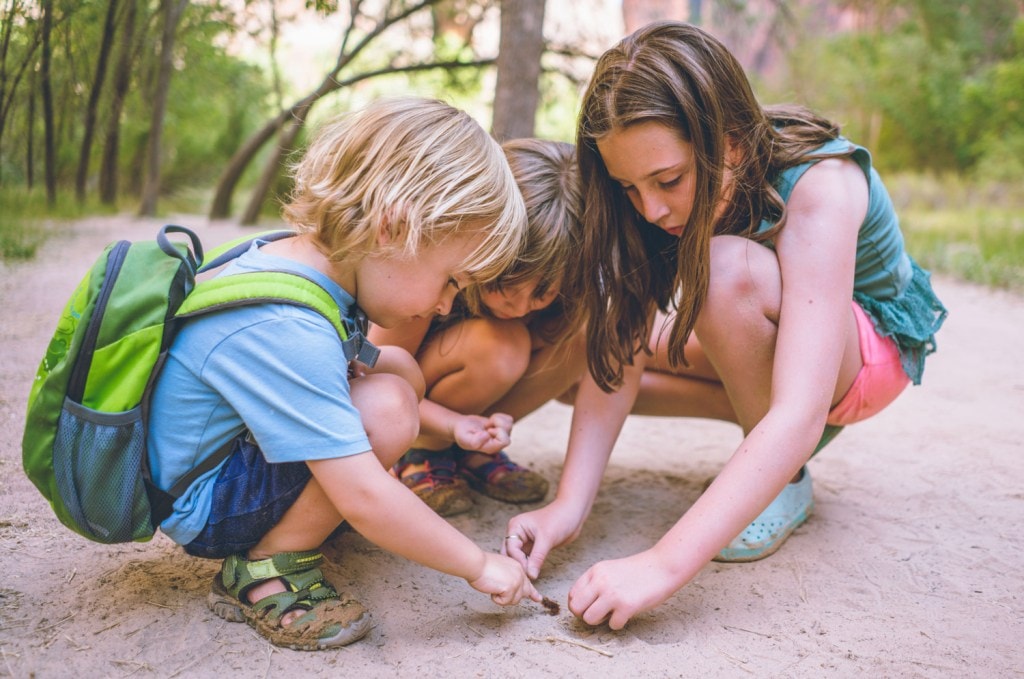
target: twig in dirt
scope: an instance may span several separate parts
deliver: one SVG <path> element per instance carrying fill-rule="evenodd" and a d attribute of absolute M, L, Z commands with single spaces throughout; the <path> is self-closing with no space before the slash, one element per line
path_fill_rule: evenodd
<path fill-rule="evenodd" d="M 576 646 L 598 653 L 607 657 L 613 657 L 613 654 L 607 651 L 574 640 L 551 636 L 540 638 L 531 637 L 526 640 L 531 641 L 535 641 L 539 642 L 544 641 L 554 643 L 563 643 Z"/>
<path fill-rule="evenodd" d="M 161 608 L 172 610 L 176 610 L 177 607 L 169 605 L 157 603 L 157 602 L 147 600 L 146 603 Z"/>
<path fill-rule="evenodd" d="M 274 647 L 268 647 L 268 662 L 266 670 L 264 674 L 264 679 L 266 679 L 270 676 L 270 672 L 272 664 L 272 657 L 275 651 Z"/>
<path fill-rule="evenodd" d="M 66 579 L 66 583 L 68 584 L 73 580 L 77 573 L 77 568 L 76 568 L 72 570 L 72 571 Z"/>
<path fill-rule="evenodd" d="M 127 633 L 124 638 L 126 639 L 141 631 L 151 625 L 155 624 L 158 621 L 152 620 L 141 627 L 140 627 L 132 631 Z"/>
<path fill-rule="evenodd" d="M 738 658 L 737 658 L 724 651 L 716 646 L 716 650 L 724 656 L 731 662 L 739 668 L 743 670 L 749 674 L 754 674 L 749 668 L 743 666 L 748 662 Z"/>
<path fill-rule="evenodd" d="M 13 677 L 17 675 L 15 675 L 11 666 L 8 660 L 8 654 L 2 645 L 0 647 L 0 653 L 3 657 L 5 666 L 6 666 L 9 676 Z M 15 657 L 20 657 L 19 655 Z"/>
<path fill-rule="evenodd" d="M 136 667 L 136 671 L 142 668 L 146 668 L 151 669 L 148 663 L 131 660 L 126 660 L 114 659 L 109 662 L 116 665 L 132 665 Z"/>
<path fill-rule="evenodd" d="M 479 637 L 483 638 L 485 635 L 467 624 L 466 627 L 475 634 Z"/>
<path fill-rule="evenodd" d="M 121 624 L 121 621 L 116 621 L 110 625 L 92 633 L 96 635 L 109 630 Z"/>
<path fill-rule="evenodd" d="M 61 619 L 49 625 L 41 627 L 38 627 L 33 631 L 38 632 L 42 632 L 56 627 L 66 622 L 74 617 L 75 613 L 73 612 Z"/>
<path fill-rule="evenodd" d="M 723 625 L 723 628 L 730 630 L 739 631 L 760 636 L 765 638 L 772 639 L 773 637 L 772 635 L 759 632 L 738 627 L 727 625 Z"/>
<path fill-rule="evenodd" d="M 201 657 L 196 659 L 189 663 L 181 667 L 174 672 L 172 674 L 168 675 L 168 679 L 172 679 L 177 676 L 190 669 L 194 666 L 198 664 L 202 661 L 210 657 L 213 653 L 208 653 Z"/>
<path fill-rule="evenodd" d="M 88 650 L 92 647 L 85 645 L 80 645 L 69 636 L 66 634 L 62 634 L 68 641 L 73 647 L 77 651 Z"/>

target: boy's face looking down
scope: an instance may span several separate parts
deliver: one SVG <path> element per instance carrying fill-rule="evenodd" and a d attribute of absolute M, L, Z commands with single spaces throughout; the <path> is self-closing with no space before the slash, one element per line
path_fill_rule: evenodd
<path fill-rule="evenodd" d="M 481 244 L 483 237 L 480 233 L 452 236 L 439 245 L 424 245 L 414 256 L 403 253 L 372 254 L 360 262 L 356 276 L 356 289 L 353 293 L 370 321 L 384 328 L 390 328 L 413 319 L 448 314 L 457 293 L 472 282 L 465 272 L 465 263 L 469 257 Z"/>

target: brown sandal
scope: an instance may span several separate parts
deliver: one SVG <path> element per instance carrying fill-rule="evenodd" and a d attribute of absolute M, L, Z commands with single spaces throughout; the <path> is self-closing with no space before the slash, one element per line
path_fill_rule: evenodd
<path fill-rule="evenodd" d="M 499 501 L 516 504 L 539 502 L 545 498 L 549 487 L 548 481 L 541 475 L 515 463 L 502 451 L 490 457 L 491 459 L 475 467 L 466 464 L 467 458 L 475 451 L 467 451 L 453 446 L 454 455 L 458 470 L 474 490 Z"/>
<path fill-rule="evenodd" d="M 458 476 L 454 457 L 451 449 L 436 451 L 417 448 L 412 448 L 402 457 L 394 467 L 394 474 L 435 512 L 441 516 L 445 517 L 467 512 L 473 507 L 473 501 L 469 488 L 465 481 Z M 418 471 L 408 471 L 414 465 L 424 467 Z"/>

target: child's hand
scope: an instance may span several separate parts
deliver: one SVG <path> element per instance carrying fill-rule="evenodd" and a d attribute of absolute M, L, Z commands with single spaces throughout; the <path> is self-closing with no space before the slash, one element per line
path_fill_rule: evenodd
<path fill-rule="evenodd" d="M 621 629 L 634 615 L 654 608 L 672 595 L 682 585 L 677 583 L 669 564 L 663 563 L 654 550 L 648 550 L 626 558 L 599 562 L 586 571 L 575 583 L 569 592 L 568 604 L 572 613 L 590 625 L 597 625 L 606 622 L 612 630 Z"/>
<path fill-rule="evenodd" d="M 483 573 L 476 579 L 468 583 L 477 590 L 490 595 L 492 600 L 499 605 L 513 605 L 519 602 L 524 596 L 540 603 L 542 598 L 530 581 L 520 565 L 508 557 L 494 553 L 485 552 L 485 561 Z"/>
<path fill-rule="evenodd" d="M 536 579 L 550 550 L 574 540 L 580 532 L 585 516 L 557 500 L 540 509 L 515 516 L 508 522 L 506 535 L 501 552 L 513 558 L 524 568 L 531 579 Z"/>
<path fill-rule="evenodd" d="M 475 451 L 493 455 L 501 451 L 509 445 L 513 420 L 511 416 L 499 413 L 487 417 L 476 415 L 466 415 L 459 418 L 453 428 L 453 438 L 456 444 L 464 450 Z"/>

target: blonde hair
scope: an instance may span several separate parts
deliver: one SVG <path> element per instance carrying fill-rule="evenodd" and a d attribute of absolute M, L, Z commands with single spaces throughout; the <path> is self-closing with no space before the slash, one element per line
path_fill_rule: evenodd
<path fill-rule="evenodd" d="M 498 144 L 468 114 L 438 100 L 410 97 L 378 100 L 358 111 L 338 116 L 321 127 L 301 160 L 293 167 L 294 189 L 283 211 L 285 219 L 299 232 L 313 232 L 331 261 L 359 258 L 387 247 L 413 254 L 426 244 L 438 244 L 455 235 L 484 234 L 480 244 L 467 259 L 462 272 L 477 283 L 492 282 L 515 261 L 524 240 L 527 224 L 525 207 L 511 171 Z M 388 234 L 387 245 L 381 245 L 380 234 Z"/>
<path fill-rule="evenodd" d="M 507 141 L 502 147 L 525 204 L 528 224 L 526 242 L 517 259 L 494 282 L 481 286 L 472 286 L 465 291 L 465 300 L 469 311 L 474 315 L 488 315 L 480 296 L 481 288 L 494 291 L 536 280 L 537 284 L 532 294 L 536 298 L 542 298 L 552 287 L 559 286 L 559 295 L 549 308 L 540 312 L 546 322 L 539 326 L 546 341 L 553 342 L 564 337 L 569 329 L 577 327 L 580 295 L 576 293 L 578 255 L 582 237 L 582 206 L 580 181 L 574 146 L 568 143 L 527 138 Z"/>

